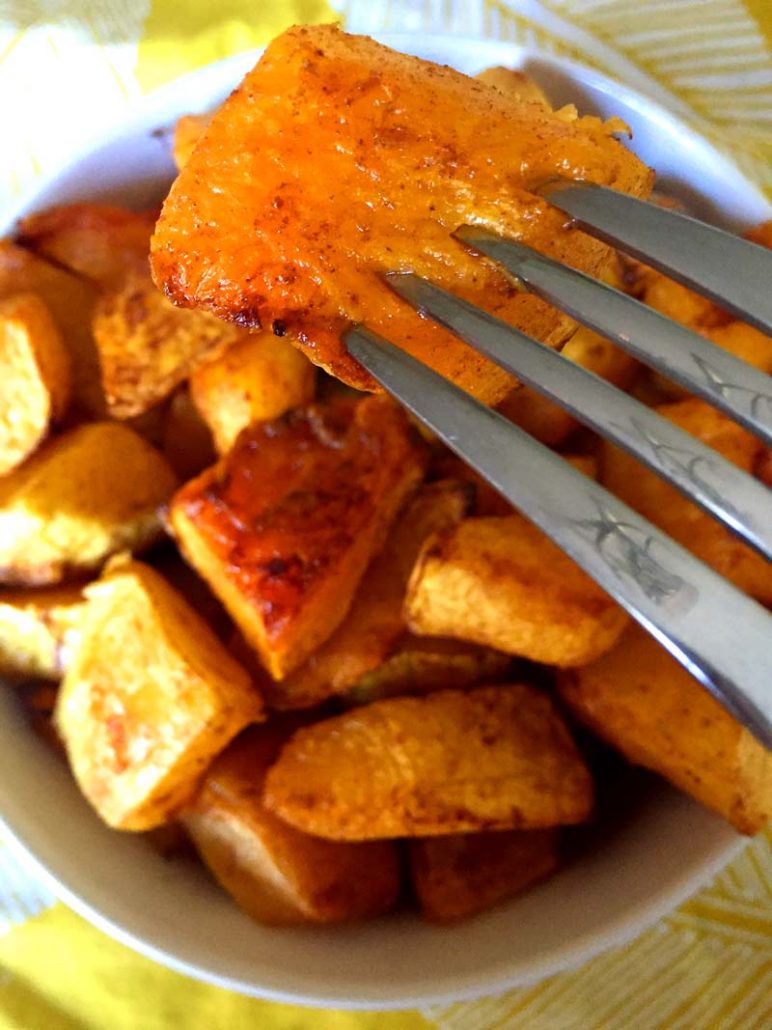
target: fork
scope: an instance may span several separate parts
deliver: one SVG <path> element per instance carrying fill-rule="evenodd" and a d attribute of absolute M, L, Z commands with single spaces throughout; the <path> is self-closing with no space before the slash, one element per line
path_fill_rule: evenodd
<path fill-rule="evenodd" d="M 772 615 L 642 517 L 515 425 L 386 340 L 359 325 L 344 336 L 349 352 L 395 397 L 596 580 L 768 748 L 772 748 Z M 714 451 L 617 388 L 517 330 L 423 278 L 410 273 L 386 273 L 387 283 L 406 301 L 647 465 L 771 560 L 772 556 L 772 492 Z M 516 242 L 467 225 L 455 234 L 466 246 L 501 265 L 519 287 L 540 296 L 723 411 L 772 445 L 772 379 L 700 336 L 627 295 Z M 578 227 L 620 248 L 704 294 L 760 330 L 772 335 L 772 252 L 692 218 L 596 185 L 558 182 L 546 184 L 540 192 Z"/>

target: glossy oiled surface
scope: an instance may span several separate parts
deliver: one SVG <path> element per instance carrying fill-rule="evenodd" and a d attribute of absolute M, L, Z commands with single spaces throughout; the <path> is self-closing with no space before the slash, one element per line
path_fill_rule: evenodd
<path fill-rule="evenodd" d="M 299 410 L 286 418 L 254 426 L 244 432 L 228 455 L 217 465 L 186 485 L 173 499 L 169 521 L 184 553 L 221 599 L 270 672 L 279 679 L 303 662 L 343 619 L 364 569 L 382 544 L 395 513 L 422 475 L 425 455 L 404 414 L 390 399 L 369 397 L 356 403 L 347 399 Z"/>
<path fill-rule="evenodd" d="M 519 292 L 503 275 L 470 255 L 450 234 L 465 222 L 516 237 L 587 272 L 598 272 L 608 260 L 609 248 L 567 227 L 565 217 L 531 191 L 554 176 L 585 179 L 639 195 L 647 193 L 653 174 L 596 119 L 554 115 L 538 102 L 522 103 L 452 70 L 398 54 L 364 37 L 348 36 L 331 26 L 292 29 L 276 40 L 217 115 L 172 188 L 153 241 L 154 277 L 177 303 L 204 307 L 241 324 L 276 329 L 296 337 L 312 359 L 354 386 L 374 388 L 372 379 L 347 355 L 338 336 L 348 321 L 365 322 L 487 401 L 499 401 L 511 387 L 512 378 L 395 297 L 375 274 L 387 270 L 411 270 L 428 276 L 544 341 L 559 346 L 571 331 L 570 321 L 538 298 Z"/>

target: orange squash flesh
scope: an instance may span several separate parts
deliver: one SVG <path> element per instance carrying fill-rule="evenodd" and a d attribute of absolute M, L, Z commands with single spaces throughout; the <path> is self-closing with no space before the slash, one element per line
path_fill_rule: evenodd
<path fill-rule="evenodd" d="M 365 37 L 347 35 L 331 25 L 294 28 L 277 38 L 216 115 L 171 189 L 151 246 L 155 280 L 178 305 L 202 307 L 239 324 L 287 333 L 315 362 L 354 387 L 373 390 L 376 382 L 348 355 L 340 335 L 350 322 L 363 322 L 489 403 L 503 399 L 514 380 L 445 330 L 416 313 L 386 286 L 377 273 L 408 270 L 427 276 L 550 345 L 560 346 L 573 331 L 572 321 L 536 297 L 519 291 L 502 273 L 469 252 L 450 234 L 468 222 L 520 240 L 592 274 L 602 272 L 611 253 L 608 247 L 575 230 L 533 190 L 554 176 L 594 181 L 638 196 L 649 193 L 653 173 L 611 135 L 617 126 L 509 98 L 495 88 L 445 68 L 394 52 Z"/>

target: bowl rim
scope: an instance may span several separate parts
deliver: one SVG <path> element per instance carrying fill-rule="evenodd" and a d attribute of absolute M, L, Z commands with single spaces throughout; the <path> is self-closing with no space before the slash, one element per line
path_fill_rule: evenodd
<path fill-rule="evenodd" d="M 516 987 L 525 987 L 582 964 L 601 953 L 629 942 L 709 881 L 744 847 L 746 840 L 727 831 L 725 844 L 715 846 L 696 869 L 692 869 L 653 896 L 613 919 L 578 947 L 570 941 L 529 965 L 520 963 L 519 970 L 487 978 L 483 972 L 471 982 L 458 988 L 407 995 L 384 991 L 383 997 L 341 996 L 333 992 L 310 994 L 264 986 L 213 971 L 200 964 L 183 959 L 126 928 L 86 898 L 39 857 L 27 834 L 9 824 L 4 813 L 0 813 L 0 825 L 7 841 L 60 900 L 103 932 L 163 966 L 201 981 L 250 996 L 299 1005 L 354 1010 L 396 1010 L 470 1000 Z M 162 125 L 194 108 L 189 95 L 208 95 L 210 104 L 218 92 L 224 96 L 262 52 L 255 49 L 205 65 L 135 101 L 110 133 L 96 132 L 65 156 L 57 168 L 36 182 L 33 189 L 16 204 L 2 224 L 3 234 L 11 233 L 19 217 L 35 210 L 64 176 L 98 148 L 155 125 Z M 701 149 L 717 167 L 742 184 L 749 199 L 748 207 L 772 213 L 768 200 L 731 159 L 661 104 L 581 63 L 556 57 L 536 48 L 490 40 L 403 33 L 375 33 L 374 37 L 388 45 L 449 53 L 474 46 L 480 49 L 481 66 L 490 63 L 484 56 L 507 52 L 514 66 L 529 58 L 559 70 L 607 95 L 623 93 L 627 104 L 658 125 L 682 129 L 690 147 Z"/>

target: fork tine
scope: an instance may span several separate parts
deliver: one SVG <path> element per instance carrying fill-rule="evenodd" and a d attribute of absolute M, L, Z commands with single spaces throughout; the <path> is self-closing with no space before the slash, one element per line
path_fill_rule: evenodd
<path fill-rule="evenodd" d="M 772 253 L 766 249 L 680 213 L 660 208 L 611 189 L 586 183 L 556 181 L 544 184 L 538 191 L 554 206 L 571 216 L 578 226 L 599 238 L 611 243 L 711 298 L 717 303 L 766 333 L 772 333 Z"/>
<path fill-rule="evenodd" d="M 540 254 L 528 247 L 472 227 L 464 227 L 455 234 L 465 243 L 499 263 L 530 290 L 617 344 L 640 360 L 680 383 L 690 391 L 698 394 L 772 445 L 772 379 L 698 334 L 672 321 L 653 309 L 609 286 Z"/>
<path fill-rule="evenodd" d="M 350 353 L 387 389 L 540 528 L 640 622 L 770 749 L 772 744 L 772 650 L 769 646 L 772 619 L 760 605 L 745 596 L 617 499 L 511 423 L 398 348 L 360 326 L 348 331 L 344 338 Z"/>
<path fill-rule="evenodd" d="M 613 440 L 722 521 L 766 556 L 772 558 L 772 494 L 760 483 L 711 449 L 626 394 L 554 351 L 428 281 L 411 274 L 389 274 L 386 281 L 399 295 L 430 315 L 507 370 L 565 408 L 584 423 Z"/>

